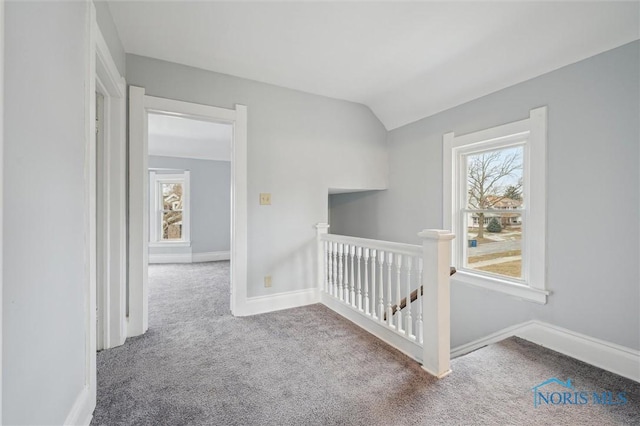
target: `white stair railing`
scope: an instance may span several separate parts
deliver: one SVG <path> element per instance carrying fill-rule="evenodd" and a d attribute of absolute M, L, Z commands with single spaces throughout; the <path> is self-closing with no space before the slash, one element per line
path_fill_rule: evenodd
<path fill-rule="evenodd" d="M 423 368 L 432 375 L 442 377 L 450 372 L 450 306 L 449 285 L 450 241 L 455 237 L 447 230 L 424 230 L 418 234 L 423 240 L 422 246 L 328 234 L 328 224 L 317 224 L 318 265 L 318 282 L 322 303 L 423 364 Z M 412 303 L 410 294 L 418 288 L 417 299 Z M 402 301 L 406 301 L 406 307 L 401 307 Z"/>

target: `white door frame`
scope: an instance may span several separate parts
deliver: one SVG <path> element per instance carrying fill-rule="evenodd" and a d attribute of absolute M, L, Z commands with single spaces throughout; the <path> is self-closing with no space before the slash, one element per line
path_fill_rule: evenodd
<path fill-rule="evenodd" d="M 84 292 L 85 312 L 85 374 L 84 385 L 64 424 L 89 423 L 96 404 L 97 386 L 96 351 L 96 310 L 97 278 L 97 242 L 96 203 L 97 199 L 96 182 L 96 173 L 97 146 L 95 137 L 96 127 L 96 90 L 104 91 L 105 99 L 105 117 L 109 123 L 105 123 L 105 146 L 109 146 L 121 144 L 124 156 L 124 134 L 125 118 L 124 81 L 116 70 L 106 44 L 97 24 L 95 7 L 92 2 L 88 2 L 86 25 L 85 100 L 85 166 L 84 170 L 85 192 L 85 218 L 84 222 L 85 246 L 85 280 L 86 284 Z M 126 188 L 123 175 L 121 189 L 111 191 L 123 199 Z M 109 167 L 106 179 L 112 182 L 117 182 L 116 176 L 111 176 Z M 112 212 L 107 211 L 107 222 L 118 219 L 108 217 Z M 123 156 L 120 165 L 124 173 L 125 162 Z M 109 304 L 108 310 L 112 308 L 119 309 L 119 305 Z M 116 285 L 124 286 L 124 280 Z M 112 203 L 114 198 L 110 197 L 108 201 Z M 116 100 L 119 93 L 121 100 Z"/>
<path fill-rule="evenodd" d="M 96 128 L 96 98 L 95 94 L 96 86 L 96 40 L 98 31 L 96 17 L 96 12 L 93 3 L 89 3 L 87 25 L 87 55 L 85 81 L 86 88 L 85 95 L 85 115 L 87 119 L 85 123 L 85 165 L 84 169 L 85 193 L 85 280 L 86 284 L 84 297 L 85 301 L 85 383 L 64 424 L 74 423 L 91 416 L 96 404 L 97 386 L 96 353 L 96 269 L 97 259 L 96 246 L 97 240 L 96 211 L 96 140 L 95 136 Z"/>
<path fill-rule="evenodd" d="M 153 113 L 170 115 L 209 121 L 227 123 L 233 126 L 231 186 L 231 311 L 235 316 L 245 303 L 247 294 L 247 106 L 235 104 L 235 109 L 228 109 L 167 99 L 145 95 L 145 88 L 130 86 L 129 91 L 129 267 L 128 336 L 142 335 L 148 328 L 148 256 L 149 224 L 148 125 L 148 113 Z"/>
<path fill-rule="evenodd" d="M 4 0 L 0 0 L 0 28 L 3 28 L 0 32 L 0 372 L 3 372 L 2 355 L 3 350 L 2 345 L 2 331 L 3 293 L 3 283 L 2 279 L 3 273 L 3 265 L 2 261 L 3 257 L 3 204 L 3 172 L 4 130 L 3 126 L 4 108 L 4 27 Z M 2 421 L 2 382 L 0 379 L 0 424 Z"/>
<path fill-rule="evenodd" d="M 100 319 L 102 339 L 97 344 L 98 349 L 104 349 L 122 345 L 126 337 L 126 314 L 125 310 L 126 288 L 126 107 L 126 84 L 124 78 L 120 76 L 103 36 L 95 24 L 95 48 L 96 66 L 95 75 L 96 91 L 104 97 L 102 122 L 104 151 L 98 153 L 98 159 L 101 163 L 104 173 L 100 182 L 103 196 L 100 201 L 104 208 L 104 224 L 98 230 L 101 234 L 103 259 L 99 259 L 101 275 L 98 280 L 99 299 L 102 303 L 97 308 L 97 314 Z"/>
<path fill-rule="evenodd" d="M 101 350 L 105 348 L 105 337 L 108 326 L 103 319 L 108 316 L 104 311 L 105 296 L 108 279 L 107 261 L 108 251 L 107 231 L 108 227 L 106 219 L 108 184 L 105 167 L 108 163 L 105 158 L 106 144 L 104 128 L 104 96 L 99 88 L 99 81 L 96 76 L 96 129 L 95 133 L 96 153 L 96 272 L 96 349 Z"/>

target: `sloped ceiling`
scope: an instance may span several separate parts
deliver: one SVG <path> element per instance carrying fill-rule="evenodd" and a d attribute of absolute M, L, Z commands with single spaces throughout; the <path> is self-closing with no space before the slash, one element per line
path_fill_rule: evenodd
<path fill-rule="evenodd" d="M 129 53 L 156 58 L 317 94 L 361 103 L 370 107 L 389 130 L 640 38 L 639 2 L 374 2 L 195 2 L 111 1 L 109 5 L 124 48 Z"/>

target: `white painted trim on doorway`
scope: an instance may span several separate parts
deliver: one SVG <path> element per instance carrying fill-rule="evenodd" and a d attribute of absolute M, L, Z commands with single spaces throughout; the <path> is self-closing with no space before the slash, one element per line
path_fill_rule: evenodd
<path fill-rule="evenodd" d="M 498 342 L 512 336 L 516 336 L 563 354 L 640 383 L 640 351 L 612 343 L 544 322 L 536 320 L 532 320 L 508 327 L 484 337 L 452 349 L 451 354 L 452 358 L 464 355 L 488 345 Z"/>
<path fill-rule="evenodd" d="M 111 87 L 117 88 L 118 92 L 117 95 L 121 97 L 125 95 L 124 78 L 120 76 L 120 74 L 114 61 L 104 37 L 96 23 L 95 44 L 98 63 L 102 63 L 103 70 L 98 70 L 98 74 L 105 84 Z"/>
<path fill-rule="evenodd" d="M 234 123 L 234 141 L 232 145 L 231 180 L 232 187 L 231 194 L 231 203 L 232 207 L 231 222 L 231 284 L 230 307 L 232 314 L 236 315 L 243 309 L 247 299 L 248 273 L 248 191 L 247 129 L 248 125 L 247 107 L 242 105 L 236 105 L 236 117 Z"/>
<path fill-rule="evenodd" d="M 102 282 L 98 282 L 102 302 L 98 309 L 102 327 L 102 341 L 97 343 L 103 348 L 112 348 L 123 344 L 126 338 L 126 178 L 126 82 L 120 75 L 103 36 L 95 20 L 94 23 L 96 67 L 95 71 L 96 89 L 103 97 L 103 145 L 102 158 L 98 158 L 103 164 L 104 173 L 102 177 L 104 214 L 103 253 L 104 252 Z"/>
<path fill-rule="evenodd" d="M 95 6 L 92 2 L 87 2 L 86 22 L 86 39 L 85 50 L 86 54 L 85 71 L 85 159 L 84 175 L 85 191 L 84 225 L 85 255 L 84 261 L 85 277 L 84 301 L 85 309 L 85 370 L 83 393 L 86 389 L 87 396 L 82 396 L 81 402 L 76 401 L 71 409 L 70 416 L 85 410 L 91 415 L 96 405 L 97 385 L 96 346 L 96 321 L 97 243 L 96 204 L 97 199 L 96 176 L 97 172 L 96 163 L 96 151 L 97 145 L 95 136 L 96 126 L 96 40 L 97 26 Z"/>
<path fill-rule="evenodd" d="M 3 371 L 2 355 L 3 351 L 2 336 L 3 325 L 2 321 L 3 301 L 3 236 L 3 184 L 4 144 L 4 125 L 3 121 L 4 113 L 4 30 L 4 10 L 5 4 L 4 0 L 0 0 L 0 26 L 3 30 L 0 33 L 0 372 Z M 2 380 L 0 380 L 0 423 L 2 423 Z"/>
<path fill-rule="evenodd" d="M 145 108 L 145 89 L 130 85 L 129 91 L 129 207 L 128 228 L 129 232 L 128 241 L 128 309 L 127 336 L 131 337 L 143 334 L 148 328 L 148 260 L 149 222 L 148 206 L 149 200 L 148 163 L 147 112 Z"/>
<path fill-rule="evenodd" d="M 109 183 L 107 179 L 108 160 L 105 154 L 107 148 L 104 127 L 104 110 L 105 98 L 101 90 L 102 84 L 96 75 L 96 131 L 95 135 L 96 141 L 96 182 L 97 186 L 96 199 L 96 269 L 97 273 L 96 280 L 96 350 L 106 349 L 105 343 L 109 328 L 108 320 L 109 314 L 106 309 L 109 291 L 109 272 L 108 265 L 109 245 L 108 236 L 109 224 L 107 220 L 107 214 L 109 202 Z"/>
<path fill-rule="evenodd" d="M 226 123 L 231 123 L 235 121 L 237 116 L 237 109 L 234 110 L 207 105 L 193 103 L 158 97 L 149 95 L 145 95 L 145 106 L 149 112 L 153 112 L 157 114 L 165 114 L 209 121 L 214 121 Z"/>
<path fill-rule="evenodd" d="M 104 90 L 105 99 L 105 117 L 108 116 L 112 119 L 104 125 L 106 146 L 116 140 L 124 153 L 124 80 L 111 72 L 114 68 L 113 61 L 109 62 L 110 55 L 97 24 L 94 2 L 87 2 L 86 27 L 85 98 L 85 165 L 84 169 L 85 201 L 84 237 L 85 241 L 85 279 L 86 285 L 84 290 L 85 320 L 85 365 L 84 384 L 66 419 L 64 424 L 89 424 L 96 404 L 97 384 L 96 350 L 97 346 L 96 335 L 97 253 L 97 232 L 96 213 L 97 191 L 96 182 L 97 175 L 96 110 L 96 89 Z M 124 203 L 121 203 L 121 211 L 114 214 L 115 226 L 107 226 L 119 235 L 123 243 L 124 227 Z M 120 180 L 114 179 L 116 184 L 121 186 L 121 191 L 106 191 L 124 201 L 124 168 Z M 115 256 L 124 259 L 124 244 L 115 244 Z M 122 270 L 116 271 L 118 285 L 124 285 Z M 115 160 L 124 166 L 124 155 L 117 153 Z M 106 181 L 111 184 L 109 174 L 112 170 L 108 166 Z M 111 98 L 120 94 L 120 103 Z M 114 303 L 114 309 L 120 309 L 120 303 Z M 108 153 L 105 164 L 111 165 Z M 125 264 L 121 261 L 119 268 L 124 268 Z M 107 199 L 107 206 L 112 200 Z M 124 324 L 124 317 L 119 323 Z M 105 255 L 109 259 L 109 251 Z M 112 289 L 108 285 L 106 290 Z"/>
<path fill-rule="evenodd" d="M 216 261 L 231 260 L 231 255 L 230 251 L 216 251 L 214 252 L 210 252 L 192 253 L 192 262 L 196 263 L 201 262 L 209 262 Z"/>
<path fill-rule="evenodd" d="M 149 240 L 148 139 L 148 113 L 163 114 L 231 124 L 233 128 L 231 175 L 231 309 L 234 315 L 243 310 L 247 300 L 247 107 L 243 105 L 235 105 L 235 109 L 228 109 L 167 99 L 146 95 L 144 88 L 132 86 L 129 89 L 129 110 L 130 148 L 129 211 L 129 336 L 143 334 L 148 327 L 148 245 Z"/>
<path fill-rule="evenodd" d="M 92 402 L 89 387 L 84 386 L 78 395 L 68 415 L 63 424 L 66 426 L 87 426 L 91 424 L 93 410 L 95 406 L 95 402 Z"/>

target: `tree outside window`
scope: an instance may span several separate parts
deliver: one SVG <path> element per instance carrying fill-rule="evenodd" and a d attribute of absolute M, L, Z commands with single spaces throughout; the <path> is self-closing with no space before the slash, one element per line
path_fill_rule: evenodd
<path fill-rule="evenodd" d="M 150 218 L 149 222 L 150 230 L 149 237 L 150 246 L 168 246 L 177 247 L 190 245 L 190 218 L 189 203 L 190 171 L 167 173 L 150 171 Z"/>
<path fill-rule="evenodd" d="M 161 186 L 163 207 L 162 214 L 162 240 L 182 240 L 183 209 L 183 187 L 182 183 L 163 183 Z"/>
<path fill-rule="evenodd" d="M 474 153 L 464 156 L 466 171 L 467 203 L 464 216 L 473 218 L 466 224 L 467 240 L 471 243 L 467 253 L 466 266 L 472 269 L 515 278 L 522 278 L 522 266 L 521 233 L 522 216 L 520 210 L 523 204 L 523 163 L 524 149 L 521 145 Z"/>

